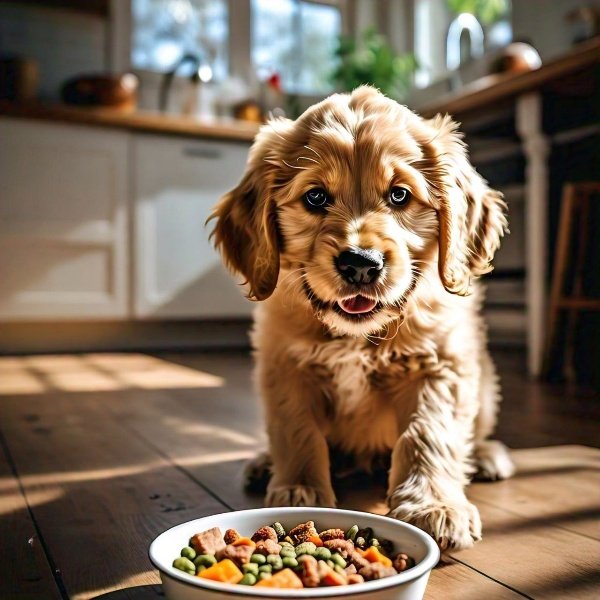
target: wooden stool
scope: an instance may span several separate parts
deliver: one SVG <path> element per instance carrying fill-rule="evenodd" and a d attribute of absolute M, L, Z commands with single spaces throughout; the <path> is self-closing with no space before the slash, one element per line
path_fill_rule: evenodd
<path fill-rule="evenodd" d="M 576 320 L 578 312 L 600 310 L 600 298 L 582 297 L 585 274 L 585 261 L 590 231 L 589 221 L 590 203 L 594 195 L 600 194 L 600 182 L 579 182 L 564 184 L 559 220 L 548 315 L 548 326 L 543 374 L 550 375 L 557 343 L 559 339 L 559 323 L 562 310 L 567 313 L 564 348 L 562 353 L 563 363 L 563 373 L 568 380 L 574 380 L 576 376 L 574 364 L 574 341 Z M 574 260 L 570 260 L 571 248 L 574 248 Z M 573 240 L 572 235 L 577 235 L 577 239 Z M 571 282 L 567 282 L 567 278 L 571 278 Z"/>

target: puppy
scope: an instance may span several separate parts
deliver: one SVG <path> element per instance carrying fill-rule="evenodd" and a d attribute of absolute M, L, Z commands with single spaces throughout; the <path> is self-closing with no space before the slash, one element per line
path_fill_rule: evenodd
<path fill-rule="evenodd" d="M 257 307 L 253 334 L 257 379 L 265 408 L 273 473 L 267 488 L 266 505 L 336 505 L 330 477 L 330 448 L 353 455 L 363 467 L 382 453 L 391 453 L 388 493 L 390 515 L 416 525 L 431 534 L 443 550 L 469 547 L 482 536 L 478 510 L 466 499 L 465 488 L 477 470 L 489 479 L 507 478 L 514 470 L 504 445 L 487 439 L 495 425 L 499 391 L 495 370 L 488 354 L 477 277 L 491 270 L 490 263 L 506 229 L 505 204 L 470 165 L 457 126 L 447 115 L 426 120 L 366 85 L 347 95 L 336 94 L 307 110 L 298 120 L 273 119 L 257 134 L 241 183 L 221 199 L 214 211 L 214 241 L 230 270 L 246 277 L 249 299 L 263 302 Z"/>

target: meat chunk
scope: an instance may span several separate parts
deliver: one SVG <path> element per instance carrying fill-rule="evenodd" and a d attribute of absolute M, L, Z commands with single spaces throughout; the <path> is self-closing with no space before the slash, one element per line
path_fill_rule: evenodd
<path fill-rule="evenodd" d="M 313 521 L 308 521 L 308 522 L 299 524 L 291 530 L 289 532 L 289 536 L 298 543 L 302 543 L 310 540 L 310 538 L 314 536 L 318 536 L 318 533 L 316 529 Z"/>
<path fill-rule="evenodd" d="M 278 536 L 276 532 L 273 528 L 269 526 L 265 526 L 257 530 L 253 535 L 251 539 L 255 542 L 263 541 L 269 539 L 274 542 L 278 542 Z"/>
<path fill-rule="evenodd" d="M 339 539 L 331 539 L 324 542 L 324 546 L 333 552 L 338 552 L 345 558 L 351 555 L 355 550 L 353 542 L 351 540 Z"/>
<path fill-rule="evenodd" d="M 254 552 L 254 547 L 249 545 L 241 545 L 235 546 L 230 544 L 219 550 L 216 556 L 219 561 L 225 559 L 230 559 L 239 567 L 250 562 L 250 558 Z"/>
<path fill-rule="evenodd" d="M 235 542 L 236 540 L 241 538 L 240 534 L 234 529 L 229 529 L 225 532 L 224 536 L 224 540 L 226 544 L 231 544 Z"/>
<path fill-rule="evenodd" d="M 302 570 L 300 574 L 300 577 L 303 583 L 304 587 L 310 588 L 319 587 L 320 579 L 317 560 L 313 556 L 305 554 L 298 557 L 298 563 L 302 566 Z"/>
<path fill-rule="evenodd" d="M 329 540 L 338 539 L 345 540 L 345 534 L 343 530 L 339 529 L 329 529 L 324 531 L 319 534 L 320 539 L 324 542 Z"/>
<path fill-rule="evenodd" d="M 281 545 L 274 541 L 270 539 L 265 539 L 257 542 L 254 551 L 257 553 L 262 554 L 266 556 L 270 554 L 280 554 L 281 549 Z"/>
<path fill-rule="evenodd" d="M 393 565 L 397 572 L 401 572 L 406 570 L 414 566 L 415 562 L 411 557 L 404 553 L 400 553 L 394 558 Z"/>
<path fill-rule="evenodd" d="M 195 534 L 190 540 L 190 546 L 199 554 L 203 554 L 216 555 L 219 550 L 223 549 L 226 545 L 220 528 L 215 527 L 201 533 Z"/>
<path fill-rule="evenodd" d="M 397 571 L 392 567 L 387 567 L 381 563 L 375 562 L 374 563 L 370 563 L 366 566 L 360 569 L 359 574 L 363 576 L 365 580 L 372 580 L 384 578 L 389 576 L 396 575 Z"/>
<path fill-rule="evenodd" d="M 366 559 L 355 550 L 347 557 L 349 562 L 359 571 L 370 564 L 368 560 Z"/>

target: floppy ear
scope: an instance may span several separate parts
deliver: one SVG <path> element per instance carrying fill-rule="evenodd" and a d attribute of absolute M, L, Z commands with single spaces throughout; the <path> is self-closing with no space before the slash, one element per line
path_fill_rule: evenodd
<path fill-rule="evenodd" d="M 283 123 L 273 123 L 261 129 L 251 149 L 245 172 L 240 184 L 220 199 L 208 220 L 216 219 L 216 223 L 211 235 L 214 239 L 215 246 L 221 253 L 229 269 L 244 276 L 249 285 L 248 298 L 254 300 L 264 300 L 272 294 L 276 286 L 279 272 L 279 254 L 275 204 L 272 195 L 275 182 L 276 151 L 279 140 L 275 127 Z"/>
<path fill-rule="evenodd" d="M 503 236 L 507 229 L 506 206 L 501 193 L 488 187 L 486 182 L 469 163 L 465 146 L 454 122 L 447 116 L 438 116 L 429 122 L 440 132 L 434 143 L 438 146 L 437 159 L 438 181 L 435 187 L 438 191 L 439 239 L 439 274 L 446 291 L 467 296 L 471 277 L 478 277 L 493 270 L 491 262 Z"/>

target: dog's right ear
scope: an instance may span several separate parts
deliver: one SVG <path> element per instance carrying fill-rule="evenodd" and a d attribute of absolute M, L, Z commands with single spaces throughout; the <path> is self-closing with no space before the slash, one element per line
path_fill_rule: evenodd
<path fill-rule="evenodd" d="M 216 219 L 216 224 L 211 234 L 216 248 L 220 251 L 229 269 L 244 276 L 249 285 L 248 298 L 254 300 L 264 300 L 272 294 L 276 286 L 279 273 L 279 255 L 276 206 L 272 196 L 279 162 L 279 150 L 283 139 L 279 132 L 291 121 L 278 120 L 263 127 L 257 136 L 251 149 L 245 172 L 240 184 L 220 199 L 208 220 Z"/>

